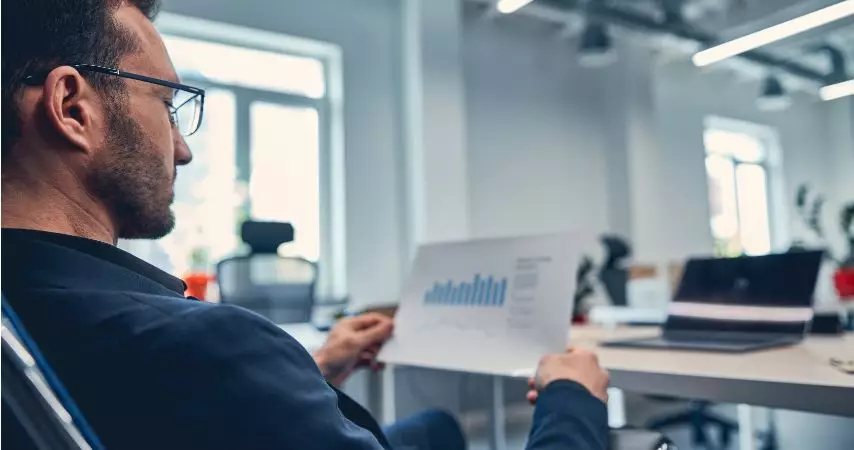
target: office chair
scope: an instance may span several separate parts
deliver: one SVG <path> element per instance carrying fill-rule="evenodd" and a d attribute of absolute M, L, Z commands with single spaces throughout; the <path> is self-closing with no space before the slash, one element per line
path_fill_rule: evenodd
<path fill-rule="evenodd" d="M 674 443 L 661 433 L 656 431 L 631 428 L 615 429 L 610 431 L 610 450 L 678 450 Z"/>
<path fill-rule="evenodd" d="M 220 292 L 221 303 L 237 305 L 255 312 L 278 324 L 310 322 L 315 302 L 315 292 L 318 270 L 315 264 L 303 258 L 278 256 L 277 250 L 281 244 L 294 241 L 294 228 L 288 223 L 246 221 L 241 225 L 241 238 L 252 249 L 248 255 L 232 257 L 219 262 L 216 269 Z"/>
<path fill-rule="evenodd" d="M 2 304 L 2 417 L 3 443 L 12 448 L 23 450 L 100 450 L 104 448 L 62 385 L 25 330 L 14 312 L 3 297 Z"/>
<path fill-rule="evenodd" d="M 738 425 L 733 421 L 710 410 L 712 403 L 705 401 L 691 401 L 687 410 L 651 420 L 646 424 L 649 429 L 660 430 L 676 426 L 690 426 L 692 446 L 700 448 L 710 448 L 712 443 L 706 430 L 707 426 L 717 428 L 721 448 L 728 449 L 732 441 L 733 435 L 738 429 Z M 671 400 L 665 396 L 664 400 Z"/>

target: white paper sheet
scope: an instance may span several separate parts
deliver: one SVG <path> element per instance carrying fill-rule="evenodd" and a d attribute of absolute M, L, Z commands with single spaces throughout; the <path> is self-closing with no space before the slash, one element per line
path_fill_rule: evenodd
<path fill-rule="evenodd" d="M 410 277 L 404 289 L 395 321 L 395 335 L 380 354 L 380 360 L 389 363 L 478 373 L 523 376 L 529 373 L 543 354 L 562 351 L 566 348 L 575 284 L 575 274 L 581 258 L 579 240 L 570 234 L 531 237 L 481 240 L 459 243 L 426 245 L 419 249 Z"/>

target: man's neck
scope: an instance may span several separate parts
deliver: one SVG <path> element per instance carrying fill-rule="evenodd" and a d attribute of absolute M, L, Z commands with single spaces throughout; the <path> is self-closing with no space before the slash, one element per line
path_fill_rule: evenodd
<path fill-rule="evenodd" d="M 90 197 L 82 198 L 75 198 L 49 181 L 44 182 L 30 179 L 12 179 L 4 174 L 2 184 L 2 227 L 27 229 L 51 232 L 87 238 L 115 245 L 117 233 L 105 210 L 97 205 Z"/>

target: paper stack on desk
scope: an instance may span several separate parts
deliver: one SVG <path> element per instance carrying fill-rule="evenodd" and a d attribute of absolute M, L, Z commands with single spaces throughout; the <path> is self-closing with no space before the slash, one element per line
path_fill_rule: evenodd
<path fill-rule="evenodd" d="M 564 351 L 569 327 L 575 283 L 575 274 L 581 258 L 579 239 L 569 234 L 531 237 L 479 240 L 460 243 L 426 245 L 419 249 L 410 277 L 404 289 L 395 321 L 395 335 L 380 354 L 380 359 L 386 363 L 490 374 L 517 376 L 529 372 L 544 353 Z"/>

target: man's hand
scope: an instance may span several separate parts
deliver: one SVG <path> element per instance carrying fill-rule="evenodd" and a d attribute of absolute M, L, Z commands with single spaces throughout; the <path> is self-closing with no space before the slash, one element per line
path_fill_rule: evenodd
<path fill-rule="evenodd" d="M 546 355 L 541 359 L 535 376 L 529 379 L 529 390 L 527 394 L 527 400 L 534 405 L 540 392 L 553 381 L 562 380 L 569 380 L 577 382 L 583 386 L 596 397 L 607 403 L 608 399 L 607 389 L 609 382 L 609 375 L 599 365 L 597 355 L 587 350 L 570 348 L 566 353 Z"/>
<path fill-rule="evenodd" d="M 368 366 L 375 370 L 381 369 L 381 364 L 376 361 L 376 357 L 381 347 L 391 336 L 393 329 L 392 319 L 377 313 L 370 313 L 364 315 L 342 319 L 333 327 L 323 347 L 314 353 L 314 359 L 326 379 L 334 385 L 341 385 L 356 368 Z"/>

